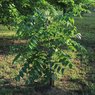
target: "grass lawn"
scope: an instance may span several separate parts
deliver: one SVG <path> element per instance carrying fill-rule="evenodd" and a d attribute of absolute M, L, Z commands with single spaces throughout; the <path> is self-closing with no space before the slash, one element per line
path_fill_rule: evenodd
<path fill-rule="evenodd" d="M 75 23 L 77 27 L 79 32 L 81 32 L 82 35 L 82 41 L 84 41 L 82 42 L 84 44 L 89 46 L 94 45 L 95 42 L 95 13 L 92 13 L 92 15 L 90 14 L 84 15 L 81 19 L 79 17 L 76 17 L 75 20 L 77 21 Z M 84 43 L 83 42 L 84 42 Z"/>
<path fill-rule="evenodd" d="M 7 27 L 0 25 L 0 95 L 95 95 L 95 13 L 90 13 L 92 14 L 85 14 L 82 18 L 76 17 L 75 18 L 75 23 L 77 27 L 79 32 L 81 32 L 82 36 L 82 38 L 79 42 L 87 49 L 88 53 L 88 57 L 86 58 L 89 60 L 84 63 L 81 63 L 80 60 L 79 61 L 71 51 L 70 53 L 74 58 L 75 59 L 74 62 L 76 65 L 76 67 L 72 67 L 74 68 L 69 70 L 67 69 L 65 72 L 63 78 L 58 81 L 55 82 L 55 88 L 53 88 L 50 90 L 49 90 L 46 92 L 44 88 L 39 90 L 43 92 L 44 93 L 42 93 L 38 91 L 34 91 L 34 90 L 27 87 L 19 86 L 23 84 L 23 80 L 19 82 L 16 82 L 14 79 L 15 76 L 17 75 L 20 68 L 20 65 L 14 65 L 13 66 L 12 61 L 16 54 L 16 49 L 18 48 L 12 48 L 10 44 L 13 41 L 9 41 L 15 38 L 15 32 L 11 30 L 8 30 Z M 14 43 L 15 47 L 17 44 Z M 10 45 L 5 45 L 8 43 Z M 7 38 L 11 38 L 12 39 L 7 39 Z M 14 87 L 17 86 L 17 88 Z"/>

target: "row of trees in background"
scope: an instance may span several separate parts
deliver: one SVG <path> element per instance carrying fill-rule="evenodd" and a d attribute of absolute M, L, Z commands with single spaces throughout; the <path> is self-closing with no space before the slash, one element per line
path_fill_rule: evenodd
<path fill-rule="evenodd" d="M 15 58 L 13 62 L 14 64 L 19 62 L 16 60 L 21 60 L 23 66 L 19 73 L 19 75 L 15 78 L 19 81 L 21 77 L 27 77 L 26 81 L 29 85 L 30 83 L 34 85 L 36 83 L 53 85 L 53 80 L 61 74 L 63 74 L 65 69 L 68 68 L 72 68 L 73 65 L 72 60 L 72 56 L 67 53 L 69 52 L 65 52 L 66 50 L 71 51 L 84 53 L 85 49 L 78 43 L 73 39 L 76 38 L 76 34 L 80 39 L 80 37 L 74 24 L 74 16 L 80 16 L 82 12 L 86 12 L 87 10 L 87 5 L 94 0 L 0 0 L 0 23 L 4 24 L 5 25 L 9 25 L 14 26 L 17 32 L 18 37 L 21 39 L 27 39 L 28 41 L 27 45 L 21 48 L 19 49 L 21 49 L 19 53 Z"/>

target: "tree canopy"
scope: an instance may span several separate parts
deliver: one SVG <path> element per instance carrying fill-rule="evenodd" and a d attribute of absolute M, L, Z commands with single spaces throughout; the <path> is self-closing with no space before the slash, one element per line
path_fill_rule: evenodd
<path fill-rule="evenodd" d="M 22 15 L 26 16 L 24 15 L 29 15 L 33 14 L 33 10 L 35 13 L 35 8 L 43 9 L 44 7 L 46 10 L 46 6 L 49 7 L 49 5 L 50 5 L 56 9 L 59 9 L 64 11 L 65 12 L 74 12 L 73 15 L 76 11 L 76 13 L 85 9 L 82 8 L 87 5 L 85 4 L 88 4 L 94 0 L 37 0 L 39 1 L 31 0 L 0 0 L 0 20 L 3 24 L 6 23 L 6 24 L 8 23 L 12 24 L 10 23 L 13 22 L 13 18 L 15 18 L 18 12 L 20 16 L 21 15 Z"/>

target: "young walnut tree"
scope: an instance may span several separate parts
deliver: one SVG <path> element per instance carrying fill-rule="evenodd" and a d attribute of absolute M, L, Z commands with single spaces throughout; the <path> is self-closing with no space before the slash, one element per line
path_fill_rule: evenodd
<path fill-rule="evenodd" d="M 75 37 L 81 39 L 81 34 L 77 32 L 76 25 L 75 27 L 74 20 L 74 16 L 80 16 L 82 11 L 83 12 L 87 12 L 87 7 L 86 5 L 92 0 L 1 0 L 0 3 L 1 12 L 0 10 L 1 17 L 0 15 L 1 22 L 5 24 L 6 25 L 10 24 L 16 27 L 18 37 L 21 39 L 27 39 L 27 45 L 21 47 L 20 49 L 21 49 L 19 53 L 15 58 L 13 62 L 14 64 L 17 63 L 17 60 L 21 60 L 23 63 L 22 69 L 19 71 L 19 75 L 15 78 L 18 80 L 25 75 L 27 76 L 27 82 L 28 84 L 32 84 L 39 83 L 48 84 L 52 86 L 56 76 L 58 77 L 58 74 L 63 74 L 65 69 L 69 67 L 71 69 L 73 65 L 72 60 L 72 56 L 68 54 L 69 53 L 64 51 L 68 50 L 67 51 L 81 52 L 85 52 L 85 50 L 80 44 L 75 41 Z"/>

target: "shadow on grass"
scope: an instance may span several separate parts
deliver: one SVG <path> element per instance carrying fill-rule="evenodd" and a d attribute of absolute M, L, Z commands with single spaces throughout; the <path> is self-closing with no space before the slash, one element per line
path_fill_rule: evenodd
<path fill-rule="evenodd" d="M 11 53 L 15 53 L 19 52 L 19 48 L 25 45 L 26 45 L 27 41 L 28 40 L 17 40 L 17 38 L 7 38 L 3 37 L 5 38 L 0 38 L 0 54 L 2 55 L 6 55 Z"/>
<path fill-rule="evenodd" d="M 48 86 L 35 86 L 35 87 L 31 85 L 23 85 L 19 86 L 11 84 L 11 81 L 10 80 L 6 80 L 3 84 L 4 85 L 0 86 L 0 95 L 93 95 L 95 94 L 91 94 L 91 89 L 89 89 L 89 87 L 82 81 L 77 79 L 75 80 L 68 80 L 67 82 L 70 84 L 71 81 L 74 85 L 76 82 L 77 85 L 81 85 L 81 88 L 79 89 L 75 89 L 75 87 L 71 89 L 68 87 L 68 89 L 61 87 L 60 88 L 56 87 L 51 87 L 47 85 Z M 66 85 L 62 83 L 64 82 L 62 82 L 60 83 L 63 85 Z M 66 81 L 65 82 L 66 84 Z"/>
<path fill-rule="evenodd" d="M 39 89 L 35 89 L 31 87 L 14 87 L 16 88 L 10 87 L 3 87 L 5 88 L 0 88 L 1 90 L 0 91 L 0 95 L 91 95 L 90 91 L 75 90 L 67 90 L 59 88 L 54 87 L 50 89 L 48 88 L 49 89 L 41 88 Z"/>

